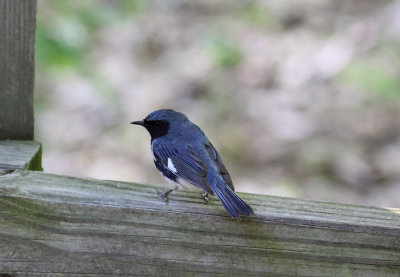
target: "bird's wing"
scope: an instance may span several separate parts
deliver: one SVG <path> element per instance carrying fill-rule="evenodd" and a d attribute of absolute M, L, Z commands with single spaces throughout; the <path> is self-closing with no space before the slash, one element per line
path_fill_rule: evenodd
<path fill-rule="evenodd" d="M 170 145 L 168 148 L 158 143 L 153 142 L 152 147 L 154 156 L 157 161 L 161 162 L 162 166 L 164 166 L 166 170 L 168 170 L 173 173 L 177 176 L 187 181 L 197 187 L 213 195 L 213 193 L 206 179 L 207 173 L 207 166 L 198 154 L 194 152 L 192 148 L 188 146 L 184 148 L 182 147 L 177 148 Z"/>
<path fill-rule="evenodd" d="M 211 142 L 207 141 L 209 142 L 205 144 L 205 146 L 211 158 L 216 164 L 220 174 L 225 182 L 232 190 L 233 191 L 235 191 L 230 175 L 223 163 L 221 158 L 217 151 L 211 143 Z"/>

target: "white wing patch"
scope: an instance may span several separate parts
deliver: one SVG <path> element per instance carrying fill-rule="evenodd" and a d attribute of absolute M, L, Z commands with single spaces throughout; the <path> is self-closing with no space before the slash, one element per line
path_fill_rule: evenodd
<path fill-rule="evenodd" d="M 177 170 L 174 165 L 171 159 L 169 157 L 168 159 L 168 169 L 170 170 L 174 173 L 178 172 L 177 171 Z"/>

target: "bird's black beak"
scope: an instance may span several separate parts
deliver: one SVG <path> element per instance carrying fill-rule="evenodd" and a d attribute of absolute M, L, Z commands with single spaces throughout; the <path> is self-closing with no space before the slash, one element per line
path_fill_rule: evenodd
<path fill-rule="evenodd" d="M 145 126 L 144 120 L 139 120 L 141 121 L 134 121 L 129 124 L 132 124 L 138 125 Z"/>

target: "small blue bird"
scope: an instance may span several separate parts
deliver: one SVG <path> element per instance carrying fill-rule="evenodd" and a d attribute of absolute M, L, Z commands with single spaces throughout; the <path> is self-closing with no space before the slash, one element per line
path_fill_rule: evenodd
<path fill-rule="evenodd" d="M 183 114 L 170 109 L 161 109 L 150 113 L 144 120 L 131 122 L 131 124 L 141 125 L 147 129 L 151 137 L 151 146 L 155 165 L 160 172 L 167 180 L 172 181 L 174 185 L 174 189 L 169 190 L 160 195 L 166 202 L 168 199 L 168 194 L 177 189 L 186 182 L 187 182 L 203 190 L 202 197 L 207 201 L 209 195 L 216 194 L 223 205 L 232 217 L 238 217 L 241 215 L 249 216 L 254 213 L 251 207 L 235 194 L 231 178 L 218 153 L 214 147 L 199 127 L 194 124 Z"/>

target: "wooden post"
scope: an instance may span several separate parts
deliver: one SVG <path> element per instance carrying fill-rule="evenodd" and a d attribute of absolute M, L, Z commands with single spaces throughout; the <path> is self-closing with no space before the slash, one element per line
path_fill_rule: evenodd
<path fill-rule="evenodd" d="M 0 0 L 0 139 L 12 139 L 33 140 L 34 134 L 33 99 L 34 77 L 34 51 L 36 20 L 36 0 Z"/>

